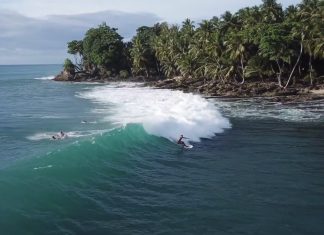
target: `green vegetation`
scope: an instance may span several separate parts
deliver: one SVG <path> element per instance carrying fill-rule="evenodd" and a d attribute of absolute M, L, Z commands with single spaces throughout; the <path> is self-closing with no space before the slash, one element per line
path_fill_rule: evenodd
<path fill-rule="evenodd" d="M 150 77 L 152 69 L 155 74 L 160 73 L 160 69 L 158 60 L 157 60 L 155 51 L 153 47 L 153 40 L 156 38 L 157 34 L 154 27 L 151 28 L 146 26 L 144 26 L 137 29 L 137 34 L 132 41 L 132 45 L 130 49 L 130 53 L 132 62 L 132 68 L 134 73 L 137 74 L 145 73 L 146 77 Z"/>
<path fill-rule="evenodd" d="M 247 82 L 276 82 L 279 87 L 285 88 L 298 84 L 311 85 L 323 83 L 324 67 L 324 1 L 316 0 L 303 0 L 298 6 L 291 6 L 284 10 L 275 0 L 263 0 L 263 4 L 259 6 L 244 8 L 235 13 L 225 12 L 220 18 L 216 17 L 203 21 L 197 25 L 189 19 L 185 20 L 181 26 L 164 23 L 159 23 L 151 27 L 143 26 L 137 29 L 137 33 L 130 42 L 124 43 L 116 28 L 111 28 L 104 23 L 97 28 L 89 29 L 82 41 L 73 41 L 68 43 L 68 53 L 75 55 L 75 68 L 79 70 L 92 71 L 92 72 L 100 70 L 99 74 L 108 74 L 123 78 L 129 74 L 136 76 L 157 77 L 168 78 L 178 76 L 187 79 L 206 82 L 211 81 L 215 83 L 232 83 L 243 84 Z"/>
<path fill-rule="evenodd" d="M 125 78 L 129 77 L 128 71 L 124 70 L 121 70 L 119 73 L 120 78 L 126 79 Z"/>
<path fill-rule="evenodd" d="M 104 23 L 98 27 L 88 30 L 83 41 L 83 47 L 84 55 L 86 55 L 87 61 L 89 65 L 100 66 L 107 68 L 118 69 L 120 66 L 122 56 L 123 46 L 122 38 L 117 32 L 117 28 L 111 28 Z"/>
<path fill-rule="evenodd" d="M 70 42 L 68 42 L 68 53 L 74 55 L 75 61 L 75 68 L 80 71 L 83 63 L 83 42 L 82 40 L 80 41 L 74 40 Z M 78 59 L 79 57 L 79 61 Z"/>
<path fill-rule="evenodd" d="M 66 59 L 64 63 L 64 70 L 68 71 L 73 73 L 75 68 L 75 66 L 71 60 L 70 59 Z"/>

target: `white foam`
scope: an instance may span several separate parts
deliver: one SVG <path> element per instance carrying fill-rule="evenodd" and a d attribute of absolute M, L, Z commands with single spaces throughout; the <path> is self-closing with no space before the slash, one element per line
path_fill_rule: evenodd
<path fill-rule="evenodd" d="M 64 132 L 66 136 L 67 137 L 61 138 L 56 138 L 59 140 L 69 139 L 72 138 L 78 138 L 82 137 L 96 135 L 110 130 L 104 130 L 106 131 L 100 130 L 91 130 L 89 131 L 74 131 Z M 56 132 L 44 132 L 40 133 L 36 133 L 27 137 L 28 140 L 35 141 L 47 140 L 51 140 L 53 139 L 52 136 L 60 136 L 60 133 Z"/>
<path fill-rule="evenodd" d="M 56 77 L 54 76 L 45 76 L 43 77 L 39 77 L 33 79 L 40 80 L 52 80 Z"/>
<path fill-rule="evenodd" d="M 53 135 L 55 135 L 58 133 L 51 132 L 47 132 L 45 133 L 37 133 L 30 136 L 27 136 L 28 141 L 29 140 L 36 141 L 47 139 L 51 139 Z"/>
<path fill-rule="evenodd" d="M 32 169 L 37 170 L 49 168 L 52 168 L 54 166 L 50 165 L 48 165 L 46 166 L 35 167 Z"/>
<path fill-rule="evenodd" d="M 16 117 L 32 118 L 47 119 L 59 119 L 66 118 L 69 116 L 59 115 L 46 115 L 34 113 L 14 113 L 12 114 L 11 115 L 11 116 Z"/>
<path fill-rule="evenodd" d="M 222 112 L 231 117 L 243 118 L 256 119 L 277 119 L 285 121 L 300 122 L 304 122 L 322 120 L 324 112 L 324 105 L 322 101 L 317 102 L 313 102 L 292 104 L 283 104 L 270 102 L 266 100 L 262 101 L 255 99 L 244 99 L 236 101 L 223 101 L 218 99 L 214 99 L 215 104 Z"/>
<path fill-rule="evenodd" d="M 191 141 L 198 141 L 202 138 L 210 138 L 216 133 L 221 133 L 225 128 L 229 128 L 230 124 L 228 119 L 223 117 L 214 105 L 200 96 L 178 91 L 164 90 L 141 87 L 128 87 L 124 83 L 121 87 L 119 83 L 118 87 L 110 85 L 93 88 L 79 94 L 80 97 L 91 100 L 101 106 L 94 111 L 98 112 L 100 109 L 100 113 L 107 112 L 106 121 L 123 125 L 130 123 L 141 123 L 147 132 L 150 134 L 167 138 L 171 140 L 176 140 L 182 134 L 190 138 Z"/>
<path fill-rule="evenodd" d="M 60 115 L 47 115 L 39 116 L 35 115 L 35 117 L 43 119 L 59 119 L 66 118 L 66 116 Z"/>

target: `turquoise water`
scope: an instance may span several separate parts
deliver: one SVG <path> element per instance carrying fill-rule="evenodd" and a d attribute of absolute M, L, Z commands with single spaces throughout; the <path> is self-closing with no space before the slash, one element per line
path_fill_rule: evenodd
<path fill-rule="evenodd" d="M 259 100 L 205 100 L 196 96 L 179 92 L 154 90 L 122 83 L 109 85 L 97 84 L 75 84 L 54 82 L 48 79 L 62 68 L 58 65 L 42 65 L 38 66 L 0 66 L 0 151 L 0 234 L 210 234 L 324 234 L 324 206 L 324 122 L 323 118 L 324 104 L 320 102 L 290 105 L 273 104 Z M 180 131 L 190 138 L 194 148 L 190 150 L 185 150 L 173 143 Z M 60 141 L 50 139 L 62 129 L 69 137 Z"/>

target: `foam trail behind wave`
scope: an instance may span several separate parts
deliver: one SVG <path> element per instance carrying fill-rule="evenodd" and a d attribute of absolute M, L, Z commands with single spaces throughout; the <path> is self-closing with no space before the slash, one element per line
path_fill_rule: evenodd
<path fill-rule="evenodd" d="M 176 140 L 182 134 L 190 138 L 191 141 L 198 141 L 202 138 L 210 138 L 216 133 L 221 133 L 226 128 L 230 127 L 229 121 L 221 115 L 214 105 L 198 95 L 189 94 L 179 91 L 161 90 L 139 87 L 115 87 L 110 85 L 93 88 L 88 91 L 79 94 L 79 96 L 93 101 L 102 105 L 101 112 L 103 111 L 103 106 L 107 111 L 107 121 L 119 124 L 125 125 L 129 123 L 142 123 L 147 133 L 167 138 L 171 140 Z"/>

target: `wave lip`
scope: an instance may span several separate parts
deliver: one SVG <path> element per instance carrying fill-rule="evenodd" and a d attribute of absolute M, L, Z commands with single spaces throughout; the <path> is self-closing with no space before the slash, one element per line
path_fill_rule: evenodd
<path fill-rule="evenodd" d="M 93 88 L 78 95 L 82 98 L 89 99 L 100 105 L 101 112 L 106 110 L 107 115 L 105 119 L 110 122 L 116 123 L 122 125 L 126 125 L 130 123 L 137 123 L 142 124 L 146 132 L 153 135 L 164 137 L 173 141 L 178 139 L 181 134 L 187 137 L 192 141 L 196 142 L 203 138 L 209 138 L 215 135 L 215 133 L 221 133 L 225 129 L 231 127 L 229 120 L 221 115 L 221 114 L 214 105 L 205 99 L 198 95 L 177 91 L 154 89 L 143 87 L 134 87 L 120 86 L 116 87 L 109 85 Z"/>

